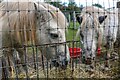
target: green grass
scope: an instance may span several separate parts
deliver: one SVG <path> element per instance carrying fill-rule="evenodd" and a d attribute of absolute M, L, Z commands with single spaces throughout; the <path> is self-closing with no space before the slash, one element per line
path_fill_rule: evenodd
<path fill-rule="evenodd" d="M 68 29 L 68 31 L 66 35 L 67 39 L 67 41 L 71 41 L 74 40 L 74 39 L 76 35 L 77 30 Z"/>
<path fill-rule="evenodd" d="M 69 28 L 74 28 L 74 23 L 72 22 L 70 22 Z M 76 28 L 80 27 L 79 26 L 79 23 L 77 21 L 76 23 Z"/>
<path fill-rule="evenodd" d="M 76 23 L 76 28 L 75 30 L 73 22 L 71 22 L 68 28 L 68 33 L 66 34 L 67 40 L 67 41 L 71 41 L 75 39 L 76 33 L 79 26 L 79 23 Z M 79 40 L 79 38 L 76 39 Z"/>
<path fill-rule="evenodd" d="M 66 37 L 67 41 L 72 41 L 69 43 L 69 47 L 80 47 L 80 42 L 78 43 L 73 42 L 75 41 L 80 41 L 80 37 L 79 37 L 75 40 L 76 35 L 79 25 L 79 23 L 76 23 L 76 28 L 74 28 L 74 26 L 73 22 L 71 22 L 68 28 L 68 32 L 66 33 Z"/>

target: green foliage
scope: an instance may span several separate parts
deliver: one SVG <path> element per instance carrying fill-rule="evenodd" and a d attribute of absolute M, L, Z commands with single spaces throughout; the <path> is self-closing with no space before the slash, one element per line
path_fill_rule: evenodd
<path fill-rule="evenodd" d="M 95 3 L 95 4 L 92 5 L 100 8 L 103 8 L 102 5 L 101 5 L 97 3 L 98 4 Z"/>
<path fill-rule="evenodd" d="M 51 4 L 56 7 L 60 8 L 60 10 L 63 6 L 60 1 L 56 2 L 48 2 Z"/>
<path fill-rule="evenodd" d="M 63 3 L 60 1 L 54 2 L 50 2 L 52 0 L 47 0 L 45 1 L 50 1 L 47 3 L 49 3 L 54 6 L 59 8 L 62 12 L 68 15 L 69 13 L 71 17 L 71 20 L 73 20 L 73 11 L 80 13 L 81 11 L 81 7 L 83 8 L 83 6 L 77 7 L 79 6 L 77 6 L 76 2 L 69 2 L 68 6 L 64 4 L 66 4 L 67 3 Z M 67 16 L 66 15 L 66 17 L 67 17 Z"/>
<path fill-rule="evenodd" d="M 60 8 L 61 11 L 65 10 L 68 11 L 75 11 L 79 12 L 80 10 L 80 6 L 79 8 L 75 2 L 69 2 L 68 6 L 64 5 L 66 4 L 61 2 L 62 1 L 58 1 L 56 2 L 48 2 L 51 4 L 56 7 Z"/>
<path fill-rule="evenodd" d="M 77 6 L 75 2 L 69 2 L 68 7 L 69 8 L 72 10 L 74 10 Z"/>

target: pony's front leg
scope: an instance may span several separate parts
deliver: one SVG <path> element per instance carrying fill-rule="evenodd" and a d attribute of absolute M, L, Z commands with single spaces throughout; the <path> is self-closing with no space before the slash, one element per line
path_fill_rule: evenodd
<path fill-rule="evenodd" d="M 110 52 L 108 48 L 105 55 L 105 68 L 108 69 L 109 67 L 109 62 L 110 54 L 111 50 Z"/>
<path fill-rule="evenodd" d="M 2 74 L 3 78 L 4 76 L 9 77 L 7 78 L 12 77 L 13 77 L 14 71 L 14 64 L 12 60 L 13 58 L 12 54 L 12 50 L 10 49 L 4 49 L 3 51 L 2 64 L 3 69 L 1 70 L 3 71 Z M 5 71 L 5 72 L 4 73 L 4 71 Z M 8 76 L 6 76 L 6 75 L 7 75 Z"/>
<path fill-rule="evenodd" d="M 106 47 L 105 60 L 105 68 L 107 71 L 110 67 L 110 60 L 111 54 L 113 51 L 113 46 L 112 42 L 108 42 L 107 46 Z"/>
<path fill-rule="evenodd" d="M 107 50 L 106 59 L 109 60 L 105 63 L 108 65 L 110 64 L 109 61 L 115 61 L 113 60 L 118 59 L 118 55 L 114 50 L 114 42 L 110 42 L 108 48 L 107 46 Z"/>
<path fill-rule="evenodd" d="M 18 65 L 18 73 L 23 73 L 24 74 L 26 70 L 27 73 L 28 69 L 26 68 L 27 66 L 25 61 L 25 57 L 26 57 L 24 53 L 25 53 L 25 50 L 22 48 L 17 48 L 16 51 L 17 49 L 18 53 L 20 59 L 16 61 L 18 62 L 16 62 Z"/>
<path fill-rule="evenodd" d="M 115 52 L 114 43 L 112 43 L 112 48 L 111 46 L 112 52 L 111 50 L 110 58 L 114 60 L 118 60 L 119 59 L 119 55 L 118 54 L 116 50 Z"/>

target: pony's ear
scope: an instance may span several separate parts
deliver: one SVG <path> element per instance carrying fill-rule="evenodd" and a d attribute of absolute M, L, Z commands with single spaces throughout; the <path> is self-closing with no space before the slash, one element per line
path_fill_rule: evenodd
<path fill-rule="evenodd" d="M 43 5 L 36 3 L 34 3 L 35 11 L 35 16 L 37 20 L 38 18 L 40 22 L 46 22 L 50 17 L 51 16 L 48 11 Z"/>
<path fill-rule="evenodd" d="M 35 10 L 37 10 L 37 3 L 34 3 Z"/>
<path fill-rule="evenodd" d="M 100 25 L 107 17 L 107 15 L 103 16 L 101 16 L 98 18 Z"/>
<path fill-rule="evenodd" d="M 78 16 L 77 19 L 78 23 L 81 24 L 83 19 L 82 17 Z"/>

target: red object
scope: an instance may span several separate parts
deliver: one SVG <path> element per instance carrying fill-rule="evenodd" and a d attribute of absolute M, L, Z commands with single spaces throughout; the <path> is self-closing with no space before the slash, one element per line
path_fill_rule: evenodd
<path fill-rule="evenodd" d="M 81 49 L 79 48 L 69 48 L 70 53 L 70 57 L 73 58 L 75 58 L 80 57 L 81 53 Z"/>
<path fill-rule="evenodd" d="M 98 48 L 97 51 L 97 56 L 100 56 L 101 52 L 101 48 Z"/>

